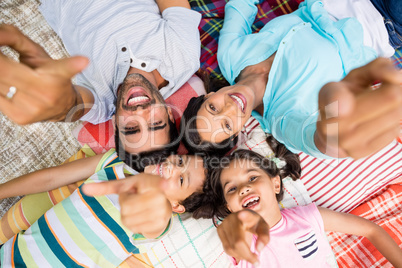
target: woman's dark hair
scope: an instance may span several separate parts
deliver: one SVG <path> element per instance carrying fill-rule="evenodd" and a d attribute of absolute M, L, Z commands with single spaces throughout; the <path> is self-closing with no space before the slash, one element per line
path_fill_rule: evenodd
<path fill-rule="evenodd" d="M 202 140 L 196 127 L 196 120 L 197 114 L 206 99 L 204 94 L 197 97 L 193 97 L 189 102 L 185 110 L 181 119 L 180 129 L 183 136 L 182 142 L 190 153 L 202 152 L 208 154 L 219 156 L 223 156 L 231 150 L 237 142 L 237 135 L 234 135 L 219 143 L 213 143 Z M 207 70 L 198 69 L 197 74 L 203 81 L 206 92 L 215 92 L 222 88 L 230 85 L 227 81 L 222 78 L 212 78 Z"/>
<path fill-rule="evenodd" d="M 282 179 L 289 176 L 294 180 L 300 178 L 301 169 L 298 155 L 292 153 L 283 145 L 270 136 L 267 139 L 268 144 L 270 145 L 275 154 L 275 157 L 286 162 L 286 166 L 282 168 L 277 167 L 274 161 L 264 157 L 259 154 L 249 150 L 238 150 L 234 152 L 229 156 L 221 158 L 219 165 L 210 171 L 207 179 L 207 183 L 204 187 L 204 193 L 202 205 L 193 211 L 193 218 L 209 218 L 222 220 L 231 213 L 227 207 L 220 178 L 222 170 L 228 167 L 231 162 L 236 159 L 245 159 L 250 160 L 257 164 L 266 174 L 272 178 L 279 175 L 281 182 L 281 190 L 277 197 L 278 202 L 283 198 Z"/>
<path fill-rule="evenodd" d="M 193 97 L 190 101 L 182 116 L 180 125 L 180 129 L 183 135 L 182 141 L 185 146 L 190 153 L 202 152 L 208 154 L 219 156 L 222 156 L 229 152 L 237 143 L 237 134 L 230 137 L 219 143 L 214 143 L 202 140 L 198 131 L 196 125 L 197 114 L 201 106 L 205 100 L 205 96 L 202 96 L 197 97 Z"/>
<path fill-rule="evenodd" d="M 153 165 L 162 162 L 169 156 L 172 154 L 176 154 L 180 144 L 179 135 L 174 121 L 169 120 L 169 135 L 170 143 L 158 150 L 149 151 L 133 154 L 130 153 L 125 150 L 119 136 L 119 131 L 117 125 L 115 128 L 115 145 L 117 154 L 122 161 L 135 170 L 139 172 L 143 172 L 145 167 L 149 165 Z"/>

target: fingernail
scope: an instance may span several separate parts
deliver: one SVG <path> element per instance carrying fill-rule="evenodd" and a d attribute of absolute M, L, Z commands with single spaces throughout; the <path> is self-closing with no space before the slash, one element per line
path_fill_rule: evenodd
<path fill-rule="evenodd" d="M 260 267 L 260 263 L 259 262 L 255 262 L 253 265 L 254 268 L 256 268 Z"/>
<path fill-rule="evenodd" d="M 264 244 L 260 242 L 259 242 L 256 247 L 258 252 L 261 252 L 263 250 L 264 246 Z"/>

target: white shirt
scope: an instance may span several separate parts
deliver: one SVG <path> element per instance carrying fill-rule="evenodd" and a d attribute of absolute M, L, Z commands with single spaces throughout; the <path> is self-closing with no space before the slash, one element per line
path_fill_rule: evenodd
<path fill-rule="evenodd" d="M 198 27 L 201 17 L 200 13 L 181 7 L 172 7 L 165 9 L 161 15 L 155 0 L 121 0 L 117 1 L 97 0 L 65 0 L 61 1 L 42 0 L 40 10 L 49 24 L 61 38 L 70 55 L 84 55 L 90 59 L 90 64 L 84 71 L 76 76 L 77 84 L 91 90 L 95 98 L 95 106 L 81 119 L 95 123 L 99 123 L 109 120 L 115 111 L 116 90 L 126 76 L 130 66 L 150 72 L 156 69 L 169 84 L 159 91 L 165 99 L 179 89 L 199 68 L 200 42 Z M 130 49 L 133 55 L 130 59 Z"/>

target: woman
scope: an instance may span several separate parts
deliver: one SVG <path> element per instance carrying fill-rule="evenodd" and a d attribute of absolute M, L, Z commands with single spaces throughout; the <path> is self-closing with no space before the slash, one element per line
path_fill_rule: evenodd
<path fill-rule="evenodd" d="M 218 153 L 226 153 L 243 126 L 252 115 L 258 119 L 265 130 L 294 152 L 302 151 L 316 157 L 361 157 L 381 148 L 392 140 L 389 136 L 396 137 L 399 130 L 398 122 L 401 112 L 395 112 L 396 107 L 402 103 L 399 99 L 401 93 L 394 93 L 398 96 L 392 104 L 379 97 L 380 91 L 364 98 L 357 99 L 350 89 L 357 84 L 360 92 L 370 86 L 374 79 L 384 79 L 391 65 L 384 60 L 378 60 L 348 75 L 342 84 L 330 84 L 323 89 L 320 99 L 322 107 L 331 104 L 333 99 L 342 101 L 339 111 L 328 106 L 322 112 L 321 123 L 318 119 L 320 89 L 329 82 L 341 80 L 353 69 L 368 63 L 377 57 L 377 51 L 363 44 L 363 29 L 357 20 L 350 18 L 337 21 L 332 20 L 322 3 L 316 0 L 307 0 L 293 13 L 276 18 L 264 26 L 258 34 L 252 34 L 251 27 L 257 12 L 256 1 L 231 0 L 226 6 L 224 25 L 220 33 L 218 60 L 221 72 L 232 86 L 225 87 L 216 92 L 191 100 L 182 118 L 182 126 L 185 131 L 185 144 L 191 152 L 200 150 Z M 392 134 L 379 138 L 374 146 L 362 146 L 363 142 L 370 143 L 379 135 L 379 128 L 372 133 L 371 121 L 376 119 L 380 121 L 389 120 L 390 124 L 380 130 Z M 360 130 L 370 128 L 370 133 L 365 140 L 355 136 L 367 131 L 357 132 L 352 128 L 361 125 Z M 336 120 L 332 119 L 335 115 L 352 117 L 356 121 Z M 332 123 L 338 123 L 340 131 L 326 128 Z M 392 84 L 392 91 L 398 91 L 400 81 Z M 385 103 L 390 106 L 384 111 L 377 112 Z M 362 110 L 350 111 L 354 106 L 362 106 Z M 374 69 L 381 69 L 376 77 L 372 76 Z M 374 106 L 369 104 L 377 97 L 377 102 Z M 391 119 L 389 113 L 395 113 Z M 351 142 L 357 139 L 361 143 Z"/>

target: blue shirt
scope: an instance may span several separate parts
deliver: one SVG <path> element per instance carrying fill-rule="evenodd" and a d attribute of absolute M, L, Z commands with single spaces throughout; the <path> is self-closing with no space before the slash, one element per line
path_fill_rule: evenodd
<path fill-rule="evenodd" d="M 275 57 L 269 74 L 265 94 L 263 98 L 264 110 L 263 116 L 254 111 L 252 115 L 257 118 L 265 131 L 272 134 L 277 140 L 286 145 L 287 148 L 296 153 L 302 151 L 316 157 L 327 157 L 318 150 L 314 142 L 314 136 L 318 114 L 318 94 L 322 86 L 331 81 L 339 81 L 351 70 L 369 62 L 377 57 L 376 51 L 363 45 L 363 29 L 357 20 L 350 18 L 335 22 L 330 19 L 321 2 L 316 0 L 307 0 L 299 5 L 299 9 L 292 13 L 275 18 L 266 24 L 259 33 L 252 34 L 251 27 L 257 13 L 256 0 L 232 0 L 225 6 L 225 18 L 218 45 L 218 64 L 224 76 L 231 85 L 244 68 L 264 61 L 276 51 Z"/>
<path fill-rule="evenodd" d="M 40 10 L 49 24 L 61 38 L 70 55 L 84 55 L 90 59 L 90 64 L 84 71 L 76 76 L 76 83 L 91 90 L 95 98 L 94 107 L 81 119 L 94 123 L 98 123 L 109 120 L 114 113 L 117 88 L 122 83 L 128 72 L 130 65 L 143 71 L 150 72 L 156 69 L 169 84 L 159 91 L 165 99 L 176 91 L 198 70 L 201 46 L 198 28 L 201 17 L 199 13 L 183 7 L 171 7 L 164 10 L 161 14 L 155 0 L 121 0 L 117 1 L 99 0 L 65 0 L 61 1 L 41 0 Z"/>

